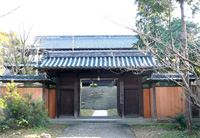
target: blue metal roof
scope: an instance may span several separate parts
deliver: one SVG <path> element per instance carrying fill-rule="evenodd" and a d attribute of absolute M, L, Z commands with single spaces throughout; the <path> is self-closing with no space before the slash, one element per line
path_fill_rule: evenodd
<path fill-rule="evenodd" d="M 35 39 L 40 47 L 40 49 L 54 49 L 52 50 L 61 49 L 72 49 L 73 46 L 74 48 L 75 49 L 116 49 L 120 48 L 122 49 L 131 48 L 133 47 L 133 43 L 137 42 L 137 38 L 133 35 L 92 35 L 90 36 L 37 36 Z"/>
<path fill-rule="evenodd" d="M 47 53 L 38 67 L 38 68 L 43 69 L 129 69 L 148 68 L 152 68 L 157 66 L 154 58 L 150 52 L 144 51 L 143 52 L 136 50 L 88 50 L 86 51 L 52 51 Z"/>

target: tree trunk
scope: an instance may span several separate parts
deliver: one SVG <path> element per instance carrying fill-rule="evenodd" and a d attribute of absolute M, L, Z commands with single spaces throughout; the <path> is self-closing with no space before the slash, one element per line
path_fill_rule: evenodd
<path fill-rule="evenodd" d="M 179 3 L 180 1 L 181 16 L 181 20 L 182 36 L 182 45 L 185 50 L 184 53 L 185 58 L 188 59 L 188 49 L 187 40 L 186 25 L 185 21 L 184 8 L 184 0 L 180 0 Z M 186 88 L 185 90 L 185 94 L 186 98 L 185 103 L 185 110 L 186 114 L 187 126 L 188 133 L 192 133 L 192 124 L 191 109 L 189 99 L 190 101 L 190 95 L 188 90 Z M 184 61 L 185 67 L 186 67 L 184 72 L 184 76 L 187 84 L 189 85 L 190 84 L 189 81 L 189 63 L 186 61 Z"/>
<path fill-rule="evenodd" d="M 188 133 L 192 133 L 192 121 L 191 110 L 191 106 L 189 101 L 190 99 L 190 95 L 187 89 L 185 89 L 185 97 L 186 95 L 185 102 L 185 109 L 187 124 L 187 129 Z M 189 78 L 188 71 L 184 72 L 184 75 L 186 79 L 186 81 L 189 85 Z"/>
<path fill-rule="evenodd" d="M 25 48 L 25 43 L 23 43 L 22 46 L 21 52 L 22 56 L 22 60 L 25 71 L 25 74 L 28 74 L 27 63 L 26 65 L 25 56 L 25 51 L 26 53 Z"/>

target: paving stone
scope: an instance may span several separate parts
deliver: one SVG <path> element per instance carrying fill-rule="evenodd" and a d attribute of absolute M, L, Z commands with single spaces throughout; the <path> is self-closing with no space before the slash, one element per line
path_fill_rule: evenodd
<path fill-rule="evenodd" d="M 108 116 L 108 114 L 107 110 L 95 110 L 92 116 Z"/>

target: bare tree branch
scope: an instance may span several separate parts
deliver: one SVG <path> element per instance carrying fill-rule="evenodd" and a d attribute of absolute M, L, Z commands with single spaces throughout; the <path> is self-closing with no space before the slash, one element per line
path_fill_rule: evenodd
<path fill-rule="evenodd" d="M 12 10 L 5 14 L 1 15 L 0 14 L 0 18 L 4 17 L 12 13 L 21 7 L 21 5 L 16 8 Z"/>

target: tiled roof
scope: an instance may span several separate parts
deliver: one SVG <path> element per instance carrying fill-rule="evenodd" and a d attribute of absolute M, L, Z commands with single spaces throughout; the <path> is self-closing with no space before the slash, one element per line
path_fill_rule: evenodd
<path fill-rule="evenodd" d="M 90 50 L 86 51 L 53 51 L 48 53 L 44 58 L 38 68 L 43 69 L 124 69 L 129 68 L 133 69 L 142 68 L 152 68 L 157 66 L 154 58 L 149 52 L 145 51 L 143 51 L 147 53 L 146 54 L 140 51 L 136 50 Z"/>
<path fill-rule="evenodd" d="M 179 74 L 175 73 L 155 73 L 153 74 L 152 74 L 150 78 L 149 78 L 144 82 L 152 82 L 155 81 L 153 82 L 160 81 L 168 81 L 172 80 L 181 81 L 182 79 Z M 195 80 L 195 76 L 193 74 L 189 74 L 189 79 L 191 80 Z"/>
<path fill-rule="evenodd" d="M 38 36 L 35 38 L 36 42 L 39 42 L 36 45 L 40 46 L 40 49 L 49 49 L 53 50 L 70 49 L 74 48 L 75 49 L 111 49 L 109 48 L 116 49 L 122 49 L 129 48 L 129 49 L 133 47 L 133 43 L 136 43 L 138 39 L 133 35 L 91 35 L 87 36 L 81 35 L 77 35 L 79 36 Z"/>
<path fill-rule="evenodd" d="M 14 80 L 14 82 L 52 82 L 51 79 L 48 78 L 44 75 L 5 75 L 1 77 L 0 80 L 0 81 L 5 82 L 11 82 L 9 81 Z"/>

